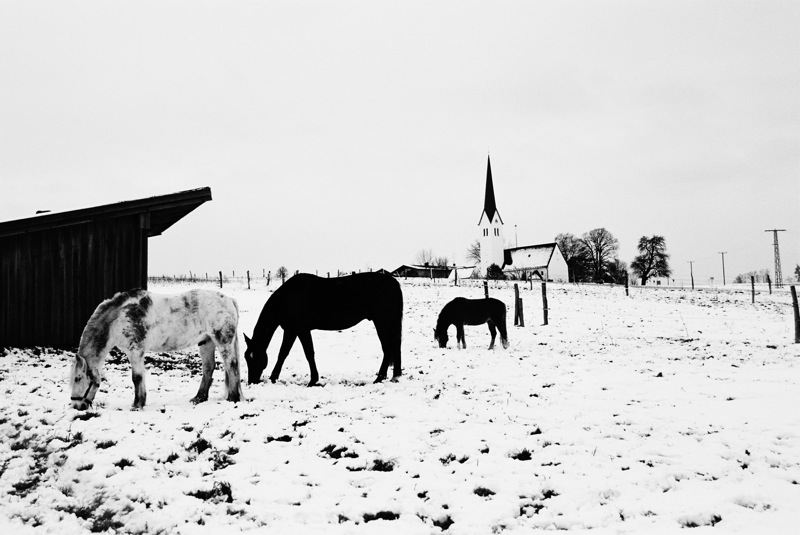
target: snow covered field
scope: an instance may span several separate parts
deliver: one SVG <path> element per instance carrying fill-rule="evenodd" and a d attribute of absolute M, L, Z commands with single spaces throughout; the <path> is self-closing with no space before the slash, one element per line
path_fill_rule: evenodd
<path fill-rule="evenodd" d="M 512 287 L 503 283 L 489 291 L 508 305 L 510 348 L 488 351 L 488 328 L 466 327 L 467 350 L 456 350 L 452 327 L 450 349 L 437 348 L 431 334 L 440 308 L 454 296 L 482 297 L 482 287 L 403 282 L 405 305 L 402 380 L 372 385 L 380 360 L 380 345 L 370 322 L 344 332 L 313 332 L 322 387 L 307 389 L 308 369 L 299 344 L 295 344 L 278 384 L 245 385 L 246 403 L 224 402 L 221 370 L 217 370 L 208 403 L 190 405 L 199 383 L 200 363 L 195 351 L 172 355 L 148 355 L 148 407 L 132 412 L 133 390 L 127 360 L 110 357 L 94 409 L 83 414 L 68 408 L 69 352 L 44 349 L 0 351 L 0 533 L 222 533 L 254 529 L 271 533 L 460 533 L 530 533 L 538 529 L 590 530 L 594 533 L 660 533 L 692 528 L 728 533 L 796 533 L 800 524 L 800 345 L 793 344 L 793 321 L 788 291 L 758 297 L 754 306 L 748 293 L 633 289 L 627 298 L 622 287 L 547 285 L 551 325 L 541 326 L 541 286 L 523 286 L 526 328 L 513 327 Z M 238 300 L 241 312 L 240 332 L 250 333 L 269 292 L 226 287 L 224 291 Z M 187 289 L 178 285 L 150 287 L 153 292 L 172 293 Z M 270 345 L 269 375 L 280 341 L 279 337 Z"/>

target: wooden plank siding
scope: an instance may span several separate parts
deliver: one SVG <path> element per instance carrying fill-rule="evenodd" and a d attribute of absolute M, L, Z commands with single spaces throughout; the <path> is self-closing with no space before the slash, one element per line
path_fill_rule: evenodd
<path fill-rule="evenodd" d="M 0 347 L 52 346 L 57 347 L 76 347 L 85 324 L 98 304 L 115 293 L 139 287 L 147 289 L 148 238 L 160 235 L 172 225 L 205 202 L 211 200 L 211 190 L 207 187 L 160 196 L 4 222 L 0 222 Z"/>
<path fill-rule="evenodd" d="M 0 280 L 0 346 L 23 346 L 38 345 L 60 347 L 73 347 L 78 345 L 81 332 L 91 314 L 99 303 L 119 291 L 146 286 L 147 280 L 146 264 L 147 234 L 143 232 L 139 215 L 122 217 L 58 228 L 51 231 L 38 231 L 0 238 L 0 263 L 2 271 Z"/>

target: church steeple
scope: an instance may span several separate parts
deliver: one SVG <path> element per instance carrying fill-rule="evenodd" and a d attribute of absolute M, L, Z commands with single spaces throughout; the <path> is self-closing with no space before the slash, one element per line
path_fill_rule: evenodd
<path fill-rule="evenodd" d="M 490 224 L 493 220 L 496 213 L 502 224 L 502 219 L 496 206 L 491 169 L 490 157 L 487 155 L 487 170 L 485 192 L 484 210 L 479 221 L 480 225 L 484 215 L 486 215 Z"/>
<path fill-rule="evenodd" d="M 479 223 L 480 233 L 479 239 L 481 272 L 484 273 L 493 263 L 502 268 L 505 260 L 504 251 L 503 222 L 497 209 L 493 184 L 490 160 L 487 156 L 487 168 L 484 207 Z"/>

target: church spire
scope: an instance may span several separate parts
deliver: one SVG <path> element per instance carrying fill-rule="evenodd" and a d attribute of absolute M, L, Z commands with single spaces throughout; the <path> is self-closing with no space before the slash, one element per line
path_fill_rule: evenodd
<path fill-rule="evenodd" d="M 496 212 L 502 224 L 502 219 L 499 214 L 496 204 L 491 170 L 490 157 L 487 155 L 487 170 L 486 183 L 484 207 L 484 214 L 487 216 L 490 224 L 493 220 Z"/>

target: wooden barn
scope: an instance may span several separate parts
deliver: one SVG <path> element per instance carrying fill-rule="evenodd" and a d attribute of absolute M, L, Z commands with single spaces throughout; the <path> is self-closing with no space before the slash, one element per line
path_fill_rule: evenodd
<path fill-rule="evenodd" d="M 57 347 L 76 347 L 85 324 L 99 303 L 119 291 L 147 287 L 148 238 L 159 235 L 201 204 L 211 199 L 211 190 L 207 188 L 65 212 L 40 215 L 34 217 L 0 223 L 0 347 L 52 346 Z"/>

